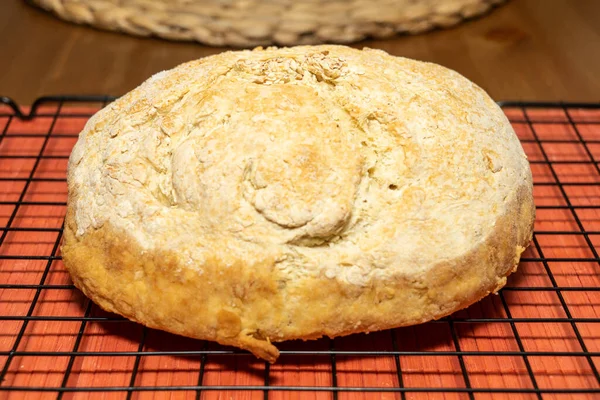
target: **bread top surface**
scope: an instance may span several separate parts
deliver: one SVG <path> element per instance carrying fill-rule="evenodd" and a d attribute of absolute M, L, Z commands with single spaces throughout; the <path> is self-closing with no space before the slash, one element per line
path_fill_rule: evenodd
<path fill-rule="evenodd" d="M 173 251 L 179 258 L 179 266 L 201 274 L 208 263 L 217 258 L 222 266 L 238 264 L 242 260 L 274 260 L 279 276 L 289 279 L 322 276 L 362 287 L 371 279 L 396 275 L 411 280 L 428 272 L 436 263 L 461 257 L 486 240 L 495 227 L 497 218 L 510 212 L 506 205 L 519 186 L 531 186 L 531 173 L 521 145 L 504 114 L 483 90 L 458 74 L 441 66 L 391 56 L 380 50 L 356 50 L 341 46 L 310 46 L 292 48 L 229 52 L 188 63 L 158 74 L 96 114 L 85 126 L 69 160 L 69 185 L 78 237 L 106 224 L 130 234 L 145 251 Z"/>

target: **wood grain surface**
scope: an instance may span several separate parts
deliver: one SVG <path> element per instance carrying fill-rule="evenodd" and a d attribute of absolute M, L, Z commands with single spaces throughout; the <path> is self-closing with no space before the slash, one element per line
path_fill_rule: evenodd
<path fill-rule="evenodd" d="M 456 28 L 413 37 L 405 36 L 392 39 L 360 42 L 355 47 L 369 46 L 383 49 L 395 55 L 436 62 L 454 69 L 481 85 L 497 100 L 600 101 L 600 0 L 512 0 L 485 17 L 465 23 Z M 160 39 L 131 37 L 121 34 L 101 31 L 64 22 L 19 0 L 1 0 L 0 8 L 0 95 L 10 96 L 22 103 L 29 103 L 39 96 L 49 94 L 98 94 L 121 95 L 135 87 L 152 74 L 186 61 L 221 52 L 224 48 L 205 47 L 197 44 L 168 42 Z"/>

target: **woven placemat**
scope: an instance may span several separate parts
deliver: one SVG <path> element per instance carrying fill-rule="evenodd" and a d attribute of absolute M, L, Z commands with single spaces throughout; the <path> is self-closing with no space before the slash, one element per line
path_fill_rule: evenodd
<path fill-rule="evenodd" d="M 457 24 L 466 19 L 480 15 L 506 0 L 28 0 L 65 20 L 140 36 L 156 36 L 171 40 L 194 41 L 216 46 L 246 47 L 260 45 L 287 45 L 328 43 L 350 43 L 369 37 L 384 38 L 399 34 L 417 34 L 436 28 L 446 28 Z"/>

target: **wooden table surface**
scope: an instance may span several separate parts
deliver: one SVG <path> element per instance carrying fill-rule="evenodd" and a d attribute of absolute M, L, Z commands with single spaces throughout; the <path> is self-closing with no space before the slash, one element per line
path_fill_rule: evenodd
<path fill-rule="evenodd" d="M 367 46 L 384 49 L 392 54 L 436 62 L 456 70 L 476 82 L 498 100 L 576 101 L 600 102 L 600 0 L 512 0 L 485 17 L 471 21 L 449 30 L 437 31 L 419 36 L 403 36 L 392 39 L 360 42 L 357 47 Z M 23 104 L 30 103 L 38 96 L 52 94 L 99 94 L 120 95 L 135 87 L 152 74 L 189 60 L 220 52 L 223 48 L 206 47 L 198 44 L 170 42 L 151 38 L 137 38 L 75 25 L 61 21 L 18 0 L 1 0 L 0 8 L 0 95 L 9 96 Z"/>

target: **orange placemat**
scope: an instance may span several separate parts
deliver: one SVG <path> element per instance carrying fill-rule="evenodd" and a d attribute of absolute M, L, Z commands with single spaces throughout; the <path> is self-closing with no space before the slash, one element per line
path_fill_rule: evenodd
<path fill-rule="evenodd" d="M 0 398 L 161 398 L 165 397 L 215 399 L 491 399 L 571 399 L 600 398 L 600 260 L 597 247 L 600 242 L 600 107 L 508 104 L 504 107 L 531 161 L 538 214 L 532 246 L 524 254 L 517 274 L 512 275 L 505 290 L 447 318 L 418 326 L 342 338 L 283 343 L 279 362 L 270 366 L 242 351 L 148 329 L 101 310 L 74 288 L 62 264 L 59 247 L 67 193 L 65 175 L 68 156 L 85 121 L 103 105 L 57 102 L 43 105 L 31 121 L 20 121 L 8 107 L 0 110 Z"/>

